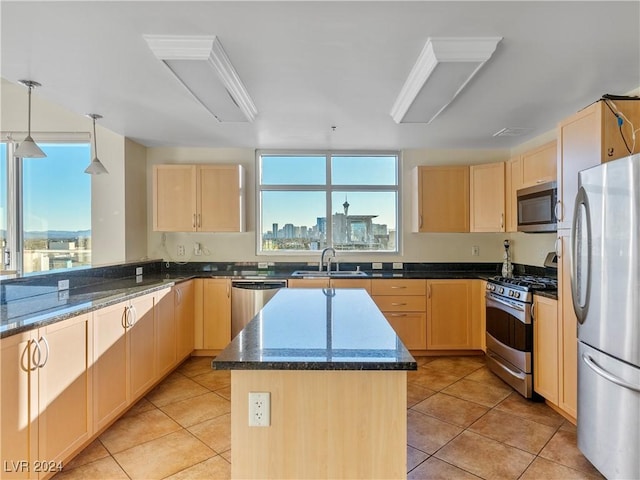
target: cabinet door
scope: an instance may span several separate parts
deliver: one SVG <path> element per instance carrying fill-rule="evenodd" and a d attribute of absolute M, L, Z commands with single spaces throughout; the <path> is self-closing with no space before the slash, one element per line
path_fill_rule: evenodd
<path fill-rule="evenodd" d="M 470 166 L 471 216 L 470 214 L 471 226 L 470 230 L 474 232 L 505 232 L 505 162 Z"/>
<path fill-rule="evenodd" d="M 367 293 L 371 294 L 371 279 L 365 279 L 359 278 L 349 279 L 344 278 L 342 279 L 331 279 L 330 284 L 331 288 L 359 288 L 366 289 Z"/>
<path fill-rule="evenodd" d="M 377 296 L 390 295 L 420 295 L 424 296 L 426 293 L 426 281 L 418 279 L 372 279 L 372 294 Z"/>
<path fill-rule="evenodd" d="M 559 252 L 560 256 L 558 267 L 558 317 L 561 321 L 560 330 L 560 341 L 559 370 L 560 374 L 558 406 L 576 419 L 577 412 L 577 319 L 573 310 L 570 281 L 570 230 L 558 231 Z"/>
<path fill-rule="evenodd" d="M 505 163 L 505 207 L 506 229 L 507 232 L 517 232 L 517 190 L 523 188 L 522 181 L 522 161 L 521 157 L 517 157 L 511 159 Z"/>
<path fill-rule="evenodd" d="M 148 294 L 131 300 L 132 325 L 128 330 L 127 334 L 129 338 L 129 366 L 131 399 L 136 399 L 152 386 L 157 377 L 156 344 L 155 340 L 154 295 Z"/>
<path fill-rule="evenodd" d="M 385 317 L 407 349 L 414 350 L 425 350 L 427 345 L 426 340 L 426 316 L 424 312 L 384 312 Z"/>
<path fill-rule="evenodd" d="M 422 166 L 417 168 L 417 198 L 415 202 L 418 208 L 417 216 L 414 220 L 414 231 L 423 232 L 469 232 L 469 166 Z"/>
<path fill-rule="evenodd" d="M 192 165 L 154 165 L 153 170 L 153 231 L 168 231 L 183 232 L 196 230 L 196 212 L 197 208 L 196 195 L 196 167 Z"/>
<path fill-rule="evenodd" d="M 425 311 L 425 295 L 401 295 L 385 296 L 375 295 L 373 298 L 376 304 L 381 311 L 386 312 L 394 311 L 399 312 L 417 311 L 420 312 Z"/>
<path fill-rule="evenodd" d="M 238 165 L 231 166 L 219 165 L 198 166 L 198 202 L 197 209 L 198 213 L 197 224 L 198 231 L 213 232 L 240 232 L 244 230 L 243 206 L 242 202 L 243 188 L 243 168 Z"/>
<path fill-rule="evenodd" d="M 30 359 L 33 354 L 35 332 L 27 332 L 0 339 L 0 381 L 1 391 L 0 412 L 1 416 L 0 433 L 2 479 L 19 479 L 30 478 L 30 467 L 37 458 L 37 438 L 38 434 L 37 409 L 30 409 L 30 405 L 37 405 L 36 388 L 30 388 L 31 377 L 37 375 Z"/>
<path fill-rule="evenodd" d="M 231 340 L 231 284 L 229 280 L 225 279 L 205 279 L 203 282 L 203 307 L 204 349 L 224 349 Z"/>
<path fill-rule="evenodd" d="M 91 412 L 91 398 L 90 394 L 92 385 L 90 360 L 91 356 L 91 345 L 90 341 L 92 333 L 89 313 L 41 328 L 38 333 L 40 347 L 44 351 L 42 365 L 38 370 L 39 437 L 39 458 L 44 461 L 61 462 L 84 444 L 93 435 Z"/>
<path fill-rule="evenodd" d="M 558 331 L 557 301 L 552 299 L 535 295 L 533 307 L 534 321 L 534 337 L 533 368 L 534 390 L 548 400 L 557 405 L 558 401 Z"/>
<path fill-rule="evenodd" d="M 156 348 L 157 378 L 162 377 L 169 372 L 177 364 L 177 333 L 174 300 L 175 294 L 172 289 L 165 289 L 155 293 L 155 311 L 156 333 Z"/>
<path fill-rule="evenodd" d="M 126 331 L 128 303 L 125 302 L 98 310 L 93 313 L 93 388 L 94 430 L 100 430 L 118 416 L 128 406 L 129 396 L 128 345 Z"/>
<path fill-rule="evenodd" d="M 288 279 L 288 288 L 330 288 L 330 280 L 327 278 L 300 278 L 298 279 Z"/>
<path fill-rule="evenodd" d="M 427 348 L 432 349 L 452 350 L 459 349 L 470 349 L 474 348 L 473 340 L 471 298 L 472 300 L 471 280 L 427 280 Z"/>
<path fill-rule="evenodd" d="M 556 180 L 557 156 L 557 144 L 555 140 L 539 147 L 526 152 L 522 154 L 522 181 L 523 187 L 531 186 L 537 184 Z"/>
<path fill-rule="evenodd" d="M 181 361 L 192 353 L 195 346 L 194 334 L 195 326 L 194 318 L 195 296 L 194 281 L 189 281 L 180 283 L 175 286 L 175 307 L 177 347 L 177 362 Z"/>

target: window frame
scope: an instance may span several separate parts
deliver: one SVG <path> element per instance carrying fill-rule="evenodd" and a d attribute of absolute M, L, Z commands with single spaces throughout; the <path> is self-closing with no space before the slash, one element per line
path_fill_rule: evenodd
<path fill-rule="evenodd" d="M 5 265 L 5 258 L 0 259 L 0 270 L 15 271 L 18 276 L 55 274 L 65 270 L 76 270 L 87 266 L 82 266 L 24 273 L 24 227 L 23 162 L 24 158 L 15 156 L 14 153 L 19 143 L 15 138 L 23 138 L 27 132 L 2 132 L 1 148 L 6 148 L 7 174 L 7 214 L 6 237 L 7 241 L 6 250 L 10 252 L 9 263 Z M 90 133 L 62 132 L 54 133 L 47 133 L 33 134 L 34 139 L 41 144 L 87 144 L 90 152 L 87 161 L 87 166 L 91 160 L 92 147 Z M 89 202 L 92 198 L 91 192 Z M 2 252 L 4 257 L 4 248 Z"/>
<path fill-rule="evenodd" d="M 333 247 L 332 209 L 331 198 L 334 192 L 394 192 L 396 196 L 395 215 L 396 222 L 395 229 L 395 250 L 338 250 L 339 256 L 376 255 L 401 255 L 403 243 L 402 238 L 402 158 L 401 151 L 393 150 L 292 150 L 288 149 L 272 150 L 256 150 L 255 157 L 255 187 L 256 196 L 255 200 L 256 230 L 256 256 L 308 256 L 322 250 L 262 250 L 263 221 L 262 214 L 262 191 L 292 191 L 325 192 L 325 208 L 327 247 Z M 374 156 L 392 156 L 396 158 L 396 185 L 371 185 L 333 184 L 331 172 L 331 158 L 342 156 L 359 157 Z M 325 156 L 325 183 L 317 185 L 284 184 L 280 185 L 262 185 L 262 156 Z"/>

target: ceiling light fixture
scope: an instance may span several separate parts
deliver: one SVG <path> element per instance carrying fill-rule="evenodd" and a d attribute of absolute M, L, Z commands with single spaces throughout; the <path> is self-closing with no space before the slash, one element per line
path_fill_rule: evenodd
<path fill-rule="evenodd" d="M 28 132 L 27 136 L 19 145 L 13 154 L 17 157 L 26 158 L 41 158 L 46 157 L 46 155 L 35 142 L 31 136 L 31 92 L 33 88 L 42 86 L 37 82 L 29 80 L 19 80 L 18 82 L 28 88 Z"/>
<path fill-rule="evenodd" d="M 410 73 L 393 106 L 390 113 L 395 123 L 431 123 L 456 97 L 491 56 L 502 37 L 444 37 L 440 38 L 429 38 Z"/>
<path fill-rule="evenodd" d="M 96 126 L 96 119 L 100 119 L 104 117 L 98 114 L 86 114 L 87 117 L 93 119 L 93 158 L 91 162 L 88 167 L 83 171 L 86 173 L 92 175 L 108 174 L 108 171 L 102 163 L 98 158 L 97 153 Z"/>
<path fill-rule="evenodd" d="M 257 110 L 238 74 L 216 36 L 172 36 L 144 35 L 145 40 L 156 57 L 161 60 L 200 103 L 221 122 L 252 122 L 257 114 Z"/>

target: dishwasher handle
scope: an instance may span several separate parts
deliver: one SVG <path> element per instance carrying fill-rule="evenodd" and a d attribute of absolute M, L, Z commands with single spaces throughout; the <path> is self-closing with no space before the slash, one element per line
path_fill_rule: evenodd
<path fill-rule="evenodd" d="M 275 289 L 286 288 L 287 284 L 286 279 L 282 281 L 232 281 L 232 288 L 236 288 L 248 290 L 270 290 Z"/>

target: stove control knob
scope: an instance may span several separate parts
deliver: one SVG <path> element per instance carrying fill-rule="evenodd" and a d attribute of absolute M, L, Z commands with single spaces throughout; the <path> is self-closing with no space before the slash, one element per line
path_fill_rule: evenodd
<path fill-rule="evenodd" d="M 499 287 L 498 292 L 498 293 L 503 294 L 504 292 L 504 287 Z"/>
<path fill-rule="evenodd" d="M 520 292 L 514 292 L 514 297 L 516 298 L 520 298 Z"/>

